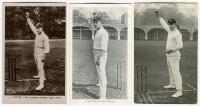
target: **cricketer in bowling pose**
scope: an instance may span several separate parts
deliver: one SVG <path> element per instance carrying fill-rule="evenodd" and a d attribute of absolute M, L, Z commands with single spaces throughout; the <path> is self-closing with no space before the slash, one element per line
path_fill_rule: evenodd
<path fill-rule="evenodd" d="M 174 19 L 169 19 L 168 21 L 168 25 L 165 21 L 159 14 L 157 10 L 156 12 L 156 16 L 157 15 L 162 26 L 168 33 L 167 40 L 166 48 L 167 64 L 168 69 L 169 73 L 170 84 L 166 86 L 163 87 L 167 89 L 172 88 L 176 88 L 177 92 L 171 96 L 176 98 L 182 96 L 182 78 L 180 72 L 179 65 L 180 57 L 181 59 L 180 49 L 182 49 L 183 45 L 182 36 L 180 32 L 177 28 L 176 20 Z"/>
<path fill-rule="evenodd" d="M 103 27 L 101 23 L 102 20 L 101 17 L 96 16 L 93 20 L 96 31 L 94 39 L 93 47 L 93 51 L 96 67 L 97 72 L 98 74 L 99 80 L 100 92 L 99 94 L 100 98 L 98 99 L 106 99 L 106 95 L 107 83 L 106 71 L 105 66 L 106 68 L 107 54 L 107 47 L 109 38 L 108 33 Z"/>
<path fill-rule="evenodd" d="M 50 50 L 49 43 L 49 39 L 47 35 L 43 32 L 43 27 L 41 23 L 37 23 L 34 25 L 32 21 L 29 17 L 29 13 L 26 14 L 27 21 L 31 29 L 35 35 L 35 42 L 34 53 L 34 57 L 37 67 L 38 73 L 39 74 L 33 77 L 35 78 L 39 78 L 39 86 L 36 87 L 35 90 L 42 90 L 40 89 L 44 88 L 44 80 L 46 80 L 44 70 L 44 64 L 46 57 L 46 56 L 49 52 Z"/>

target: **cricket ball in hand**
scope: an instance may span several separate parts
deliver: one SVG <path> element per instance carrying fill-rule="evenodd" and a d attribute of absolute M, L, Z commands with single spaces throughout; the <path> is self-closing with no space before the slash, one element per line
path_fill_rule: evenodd
<path fill-rule="evenodd" d="M 26 15 L 29 16 L 29 12 L 26 12 Z"/>
<path fill-rule="evenodd" d="M 158 11 L 155 11 L 155 13 L 158 13 Z"/>

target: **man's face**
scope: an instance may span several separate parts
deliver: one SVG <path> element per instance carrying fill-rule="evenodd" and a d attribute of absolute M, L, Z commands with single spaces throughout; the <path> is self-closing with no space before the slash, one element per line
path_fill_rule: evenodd
<path fill-rule="evenodd" d="M 99 21 L 95 21 L 94 24 L 95 28 L 99 29 L 101 26 L 101 22 Z"/>
<path fill-rule="evenodd" d="M 172 23 L 174 24 L 169 24 L 169 28 L 172 30 L 174 30 L 176 28 L 176 24 Z"/>
<path fill-rule="evenodd" d="M 36 28 L 37 34 L 39 34 L 39 36 L 42 32 L 42 28 L 41 27 L 37 27 L 39 28 Z"/>

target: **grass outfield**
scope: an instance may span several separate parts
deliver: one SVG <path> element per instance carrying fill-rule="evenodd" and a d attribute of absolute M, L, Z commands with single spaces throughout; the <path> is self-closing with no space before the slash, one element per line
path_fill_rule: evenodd
<path fill-rule="evenodd" d="M 153 92 L 155 93 L 150 93 L 149 95 L 153 102 L 154 103 L 196 103 L 197 101 L 197 92 L 193 89 L 195 88 L 196 90 L 197 86 L 197 42 L 193 41 L 185 41 L 183 50 L 181 52 L 182 56 L 180 62 L 180 71 L 182 76 L 183 84 L 183 90 L 193 90 L 190 92 L 183 92 L 183 96 L 179 98 L 175 99 L 174 99 L 170 97 L 173 93 L 174 92 L 163 92 L 157 93 L 160 91 L 166 91 L 166 89 L 163 89 L 163 86 L 169 84 L 169 80 L 166 59 L 165 50 L 166 42 L 162 41 L 135 41 L 134 46 L 135 51 L 134 56 L 135 54 L 134 59 L 135 65 L 138 64 L 147 64 L 149 68 L 148 73 L 148 92 Z M 137 95 L 135 95 L 135 102 L 140 104 L 140 100 L 139 100 Z M 135 93 L 136 91 L 136 78 L 135 80 Z M 135 79 L 136 77 L 136 70 L 135 72 Z M 173 91 L 175 90 L 171 90 L 169 91 Z"/>
<path fill-rule="evenodd" d="M 94 85 L 98 83 L 98 78 L 94 62 L 93 52 L 92 51 L 93 41 L 91 40 L 73 40 L 73 89 L 73 99 L 94 99 L 98 98 L 98 95 L 99 87 L 98 87 Z M 108 85 L 107 98 L 112 99 L 122 99 L 127 98 L 126 95 L 126 79 L 124 80 L 119 80 L 122 81 L 124 85 L 125 84 L 123 89 L 116 89 L 117 83 L 117 62 L 120 61 L 127 61 L 127 40 L 119 40 L 121 41 L 114 40 L 110 40 L 108 44 L 108 56 L 106 68 L 107 74 Z M 123 72 L 126 71 L 125 69 Z M 127 78 L 126 75 L 125 78 Z"/>
<path fill-rule="evenodd" d="M 63 65 L 64 65 L 65 59 L 65 42 L 64 40 L 62 41 L 50 41 L 50 48 L 51 46 L 50 52 L 47 56 L 47 59 L 44 66 L 47 81 L 46 79 L 45 84 L 45 88 L 40 91 L 35 91 L 34 89 L 39 85 L 38 80 L 25 81 L 25 80 L 33 78 L 33 76 L 37 74 L 36 67 L 33 55 L 34 51 L 34 41 L 30 41 L 10 42 L 6 42 L 5 45 L 5 80 L 8 80 L 8 72 L 7 59 L 12 56 L 16 57 L 16 61 L 17 67 L 16 65 L 17 70 L 16 75 L 17 73 L 17 82 L 6 81 L 5 84 L 5 94 L 8 95 L 65 95 L 65 69 Z"/>

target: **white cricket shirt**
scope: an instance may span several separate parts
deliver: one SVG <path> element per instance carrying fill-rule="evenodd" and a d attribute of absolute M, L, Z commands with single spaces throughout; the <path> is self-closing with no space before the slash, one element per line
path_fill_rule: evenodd
<path fill-rule="evenodd" d="M 169 54 L 165 54 L 168 56 L 181 56 L 180 51 L 179 51 L 183 46 L 182 35 L 178 29 L 177 28 L 172 31 L 173 30 L 170 30 L 169 26 L 166 22 L 161 16 L 159 19 L 159 20 L 162 26 L 168 33 L 166 48 L 167 50 L 171 50 L 175 51 Z"/>
<path fill-rule="evenodd" d="M 45 53 L 49 53 L 50 50 L 49 45 L 49 40 L 47 35 L 43 32 L 41 34 L 36 36 L 35 39 L 35 50 L 34 51 L 35 55 L 41 55 Z"/>
<path fill-rule="evenodd" d="M 107 51 L 107 47 L 109 38 L 108 32 L 102 27 L 98 30 L 97 31 L 94 38 L 93 49 L 96 49 L 99 50 L 97 49 Z"/>

